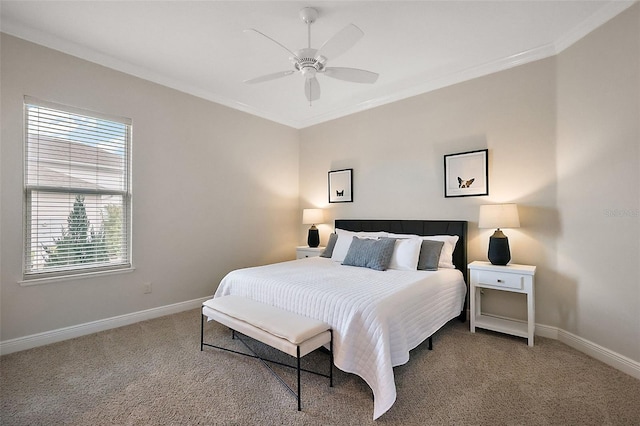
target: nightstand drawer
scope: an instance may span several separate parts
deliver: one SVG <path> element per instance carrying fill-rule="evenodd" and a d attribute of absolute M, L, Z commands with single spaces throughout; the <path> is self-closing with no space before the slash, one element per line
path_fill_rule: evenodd
<path fill-rule="evenodd" d="M 505 288 L 521 290 L 524 288 L 524 277 L 520 274 L 514 274 L 499 272 L 483 271 L 479 271 L 478 276 L 478 286 L 487 286 L 499 288 Z"/>
<path fill-rule="evenodd" d="M 325 247 L 315 247 L 315 248 L 304 246 L 300 246 L 296 248 L 296 257 L 297 259 L 301 259 L 313 257 L 317 257 L 318 256 L 324 251 Z"/>

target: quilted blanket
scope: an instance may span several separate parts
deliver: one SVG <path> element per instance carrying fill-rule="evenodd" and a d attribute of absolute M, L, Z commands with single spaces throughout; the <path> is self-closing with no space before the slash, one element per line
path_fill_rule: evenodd
<path fill-rule="evenodd" d="M 380 271 L 342 265 L 329 259 L 316 257 L 232 271 L 222 280 L 214 296 L 239 295 L 326 322 L 334 329 L 334 361 L 336 366 L 346 372 L 357 374 L 371 387 L 374 397 L 373 419 L 377 418 L 389 410 L 396 400 L 396 391 L 393 368 L 409 361 L 409 352 L 450 320 L 458 316 L 463 308 L 466 288 L 461 272 L 453 269 L 441 269 L 435 272 L 390 270 Z"/>

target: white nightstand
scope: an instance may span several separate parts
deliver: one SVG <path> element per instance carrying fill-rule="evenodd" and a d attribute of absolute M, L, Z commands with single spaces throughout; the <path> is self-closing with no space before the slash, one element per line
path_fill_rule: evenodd
<path fill-rule="evenodd" d="M 529 347 L 534 345 L 535 312 L 534 278 L 536 266 L 512 264 L 504 266 L 493 265 L 489 262 L 475 261 L 468 265 L 470 272 L 470 329 L 473 334 L 476 327 L 510 334 L 527 338 Z M 481 288 L 483 288 L 526 294 L 527 300 L 527 318 L 526 322 L 481 314 Z"/>
<path fill-rule="evenodd" d="M 314 248 L 306 246 L 298 246 L 296 249 L 296 259 L 300 259 L 319 256 L 325 249 L 325 247 L 316 247 Z"/>

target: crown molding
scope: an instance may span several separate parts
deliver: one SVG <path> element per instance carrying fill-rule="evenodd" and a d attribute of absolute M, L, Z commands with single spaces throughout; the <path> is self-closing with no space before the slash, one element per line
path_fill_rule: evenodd
<path fill-rule="evenodd" d="M 590 33 L 639 1 L 635 0 L 621 0 L 619 1 L 612 1 L 607 3 L 595 13 L 591 15 L 583 22 L 564 35 L 554 43 L 556 55 L 560 53 Z"/>
<path fill-rule="evenodd" d="M 552 56 L 556 53 L 553 45 L 550 44 L 533 49 L 470 68 L 459 70 L 444 71 L 441 76 L 428 80 L 421 84 L 397 90 L 391 95 L 374 98 L 362 102 L 354 106 L 336 110 L 329 113 L 313 117 L 300 123 L 302 128 L 311 126 L 373 108 L 430 92 L 442 88 L 474 79 Z"/>
<path fill-rule="evenodd" d="M 2 32 L 115 70 L 237 110 L 296 129 L 302 129 L 390 103 L 426 93 L 449 86 L 559 54 L 594 30 L 636 3 L 638 0 L 623 0 L 609 2 L 575 28 L 555 42 L 503 58 L 499 58 L 481 65 L 465 69 L 453 69 L 443 70 L 440 76 L 426 80 L 422 83 L 408 87 L 399 87 L 390 95 L 375 97 L 347 107 L 339 107 L 328 113 L 316 115 L 304 120 L 295 120 L 238 102 L 192 85 L 186 82 L 173 79 L 156 72 L 90 49 L 73 42 L 55 37 L 35 29 L 22 26 L 6 19 L 2 21 Z"/>
<path fill-rule="evenodd" d="M 240 102 L 235 101 L 197 87 L 180 80 L 173 79 L 151 70 L 113 57 L 109 55 L 88 48 L 73 42 L 59 38 L 35 29 L 15 24 L 11 21 L 3 20 L 1 32 L 96 64 L 154 83 L 222 105 L 290 127 L 299 128 L 299 123 L 268 112 L 262 111 Z"/>

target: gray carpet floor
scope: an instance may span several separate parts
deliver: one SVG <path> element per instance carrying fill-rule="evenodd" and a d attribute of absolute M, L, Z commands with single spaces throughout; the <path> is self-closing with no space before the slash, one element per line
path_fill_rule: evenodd
<path fill-rule="evenodd" d="M 295 399 L 257 360 L 210 348 L 199 351 L 200 315 L 198 309 L 0 357 L 0 424 L 8 425 L 368 425 L 640 425 L 640 381 L 552 339 L 537 338 L 534 348 L 527 347 L 525 340 L 491 332 L 469 333 L 467 325 L 453 320 L 434 336 L 434 351 L 428 351 L 425 343 L 412 351 L 410 363 L 394 368 L 398 399 L 390 411 L 374 422 L 372 392 L 359 377 L 335 369 L 334 388 L 329 388 L 327 378 L 302 373 L 303 412 L 297 412 Z M 242 350 L 241 344 L 231 340 L 228 330 L 214 323 L 206 325 L 205 341 Z M 327 353 L 316 351 L 303 359 L 303 367 L 327 370 Z M 295 385 L 295 370 L 276 367 L 288 383 Z M 256 345 L 266 355 L 280 357 L 272 350 Z"/>

